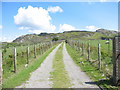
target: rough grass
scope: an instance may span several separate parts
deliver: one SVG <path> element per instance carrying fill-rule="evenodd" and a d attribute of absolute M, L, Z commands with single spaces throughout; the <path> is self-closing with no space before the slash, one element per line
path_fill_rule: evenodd
<path fill-rule="evenodd" d="M 102 67 L 101 68 L 105 75 L 110 76 L 112 76 L 113 60 L 112 62 L 112 40 L 110 40 L 109 48 L 107 43 L 106 45 L 106 40 L 98 40 L 100 41 L 94 40 L 93 40 L 88 41 L 87 39 L 86 44 L 87 45 L 89 41 L 90 43 L 90 48 L 91 46 L 90 50 L 91 49 L 90 53 L 90 57 L 91 61 L 96 61 L 96 62 L 92 64 L 97 67 L 99 66 L 97 64 L 98 60 L 98 43 L 102 44 L 101 45 L 101 57 Z M 86 51 L 87 53 L 87 49 L 86 47 Z"/>
<path fill-rule="evenodd" d="M 3 65 L 2 63 L 3 69 L 3 79 L 7 79 L 7 78 L 12 76 L 13 74 L 14 69 L 13 68 L 13 62 L 14 58 L 13 51 L 13 47 L 9 47 L 11 48 L 7 48 L 2 51 L 3 53 L 2 60 L 3 58 Z M 20 67 L 24 67 L 24 66 L 27 62 L 27 53 L 26 52 L 27 46 L 16 46 L 17 54 L 17 69 L 18 71 Z M 33 62 L 31 61 L 34 60 L 34 46 L 33 45 L 29 45 L 30 50 L 29 61 L 29 62 Z M 38 45 L 36 45 L 36 51 L 38 53 L 36 53 L 38 57 L 41 53 L 40 54 L 41 50 L 41 48 L 40 50 Z"/>
<path fill-rule="evenodd" d="M 50 51 L 51 53 L 52 51 L 56 46 L 54 46 L 54 47 L 50 49 L 41 56 L 36 60 L 30 64 L 29 65 L 27 68 L 23 68 L 23 66 L 20 71 L 15 74 L 12 75 L 12 77 L 10 77 L 6 80 L 3 82 L 2 88 L 15 88 L 15 87 L 20 85 L 24 82 L 29 79 L 30 75 L 30 73 L 37 69 L 48 55 L 49 55 Z"/>
<path fill-rule="evenodd" d="M 110 40 L 110 44 L 108 44 L 110 45 L 106 44 L 106 40 L 83 40 L 85 41 L 81 40 L 79 40 L 72 43 L 76 43 L 77 44 L 74 48 L 76 48 L 77 52 L 78 50 L 80 55 L 82 52 L 82 41 L 84 44 L 84 49 L 85 53 L 84 58 L 86 58 L 87 60 L 88 53 L 87 49 L 88 51 L 88 43 L 90 43 L 90 62 L 91 62 L 93 66 L 98 68 L 98 43 L 102 44 L 101 45 L 101 65 L 102 63 L 101 67 L 102 65 L 101 69 L 107 77 L 111 77 L 112 75 L 113 62 L 112 59 L 112 40 Z M 78 45 L 77 42 L 79 42 L 80 45 Z M 71 46 L 73 47 L 73 45 Z"/>
<path fill-rule="evenodd" d="M 63 48 L 63 44 L 62 47 L 61 45 L 56 53 L 55 57 L 53 61 L 53 67 L 54 71 L 52 72 L 51 73 L 51 79 L 53 83 L 53 86 L 51 87 L 56 88 L 67 88 L 71 86 L 70 80 L 66 70 L 65 71 L 65 67 L 63 61 L 63 53 L 62 52 Z"/>

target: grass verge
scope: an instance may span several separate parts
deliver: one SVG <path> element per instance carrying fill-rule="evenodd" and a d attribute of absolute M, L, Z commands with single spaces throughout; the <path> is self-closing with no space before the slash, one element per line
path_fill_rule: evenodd
<path fill-rule="evenodd" d="M 111 85 L 112 81 L 112 79 L 107 79 L 101 71 L 100 71 L 96 68 L 92 66 L 93 65 L 89 63 L 91 62 L 87 61 L 87 59 L 83 56 L 81 56 L 79 51 L 77 51 L 73 48 L 72 48 L 67 44 L 66 43 L 66 47 L 69 54 L 76 64 L 93 80 L 93 82 L 97 82 L 95 83 L 100 86 L 100 87 L 112 89 L 114 88 L 115 89 L 120 89 L 119 87 L 115 87 Z"/>
<path fill-rule="evenodd" d="M 51 73 L 51 79 L 53 83 L 53 86 L 51 87 L 56 88 L 67 88 L 71 86 L 71 84 L 69 78 L 69 77 L 66 70 L 65 71 L 65 67 L 63 61 L 63 52 L 62 54 L 63 47 L 63 43 L 58 49 L 56 53 L 55 57 L 53 61 L 53 67 L 54 71 L 52 72 Z"/>
<path fill-rule="evenodd" d="M 49 55 L 50 51 L 51 53 L 52 51 L 56 46 L 54 46 L 54 47 L 50 49 L 41 56 L 36 60 L 34 62 L 30 64 L 29 65 L 28 67 L 23 69 L 24 70 L 20 69 L 22 70 L 18 72 L 11 77 L 4 81 L 2 87 L 3 88 L 15 88 L 15 87 L 20 85 L 24 82 L 29 79 L 30 75 L 30 73 L 37 69 L 48 55 Z"/>

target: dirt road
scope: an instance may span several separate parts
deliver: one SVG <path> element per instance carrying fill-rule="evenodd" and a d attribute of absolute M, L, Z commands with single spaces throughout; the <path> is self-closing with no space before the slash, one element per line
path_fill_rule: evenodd
<path fill-rule="evenodd" d="M 67 71 L 69 76 L 71 80 L 71 83 L 74 85 L 70 88 L 98 88 L 98 86 L 93 84 L 92 83 L 92 82 L 89 77 L 84 73 L 86 72 L 81 71 L 81 70 L 74 62 L 68 53 L 66 49 L 66 47 L 64 43 L 63 52 L 63 58 L 66 70 Z"/>
<path fill-rule="evenodd" d="M 38 69 L 31 73 L 31 75 L 28 81 L 27 81 L 20 86 L 16 87 L 17 88 L 52 88 L 52 81 L 50 79 L 50 72 L 52 72 L 53 71 L 52 66 L 53 60 L 56 52 L 60 46 L 62 44 L 59 44 L 48 56 L 41 65 Z M 82 71 L 74 62 L 68 53 L 66 49 L 66 47 L 64 43 L 63 50 L 63 61 L 65 65 L 65 68 L 67 72 L 70 79 L 72 85 L 71 88 L 98 88 L 98 86 L 92 83 L 92 82 L 89 77 L 84 73 L 86 72 L 82 72 Z"/>
<path fill-rule="evenodd" d="M 49 80 L 50 78 L 50 72 L 52 72 L 52 67 L 53 59 L 57 50 L 61 44 L 59 44 L 48 56 L 41 65 L 38 69 L 31 73 L 31 75 L 28 81 L 27 81 L 20 86 L 16 87 L 17 88 L 51 88 L 52 84 L 53 83 Z"/>

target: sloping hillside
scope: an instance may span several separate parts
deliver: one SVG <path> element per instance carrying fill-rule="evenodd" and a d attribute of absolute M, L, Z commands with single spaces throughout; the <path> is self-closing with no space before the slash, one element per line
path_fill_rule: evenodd
<path fill-rule="evenodd" d="M 36 43 L 46 41 L 51 41 L 55 39 L 53 38 L 58 38 L 56 39 L 61 40 L 72 39 L 70 38 L 78 40 L 76 39 L 103 39 L 112 38 L 117 35 L 117 31 L 114 31 L 102 29 L 98 29 L 97 31 L 96 29 L 96 32 L 79 31 L 69 31 L 61 33 L 48 33 L 34 34 L 28 34 L 17 38 L 12 42 L 19 43 Z"/>

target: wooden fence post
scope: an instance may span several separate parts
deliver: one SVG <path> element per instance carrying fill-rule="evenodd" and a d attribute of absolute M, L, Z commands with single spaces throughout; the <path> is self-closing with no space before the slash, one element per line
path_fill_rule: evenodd
<path fill-rule="evenodd" d="M 84 43 L 82 43 L 82 56 L 84 56 Z"/>
<path fill-rule="evenodd" d="M 113 40 L 113 81 L 115 85 L 119 85 L 118 84 L 120 85 L 120 37 L 115 37 Z"/>
<path fill-rule="evenodd" d="M 46 42 L 45 46 L 46 50 L 45 51 L 49 50 L 48 49 L 48 44 Z"/>
<path fill-rule="evenodd" d="M 29 47 L 27 47 L 27 64 L 29 64 Z"/>
<path fill-rule="evenodd" d="M 53 47 L 53 44 L 51 40 L 51 47 Z"/>
<path fill-rule="evenodd" d="M 43 54 L 45 50 L 43 49 L 45 49 L 44 45 L 45 46 L 43 42 L 42 47 L 42 52 Z"/>
<path fill-rule="evenodd" d="M 46 45 L 46 50 L 45 51 L 49 50 L 48 49 L 48 43 L 44 44 Z"/>
<path fill-rule="evenodd" d="M 41 54 L 43 54 L 43 44 L 41 44 Z"/>
<path fill-rule="evenodd" d="M 39 42 L 39 52 L 41 55 L 41 47 Z"/>
<path fill-rule="evenodd" d="M 90 43 L 88 43 L 88 61 L 90 61 Z"/>
<path fill-rule="evenodd" d="M 47 46 L 45 42 L 45 47 L 44 48 L 46 53 Z"/>
<path fill-rule="evenodd" d="M 73 41 L 74 48 L 75 50 L 75 41 Z"/>
<path fill-rule="evenodd" d="M 79 52 L 79 41 L 77 41 L 77 49 Z"/>
<path fill-rule="evenodd" d="M 0 87 L 2 84 L 2 50 L 0 50 Z M 0 47 L 0 49 L 1 49 L 1 48 Z"/>
<path fill-rule="evenodd" d="M 34 45 L 34 58 L 36 58 L 36 45 Z"/>
<path fill-rule="evenodd" d="M 80 42 L 80 40 L 78 44 L 79 48 L 79 51 L 81 51 Z"/>
<path fill-rule="evenodd" d="M 14 72 L 16 73 L 17 64 L 16 55 L 16 48 L 14 46 Z"/>
<path fill-rule="evenodd" d="M 47 48 L 46 46 L 46 43 L 45 42 L 44 47 L 45 51 L 44 49 L 45 53 Z"/>
<path fill-rule="evenodd" d="M 98 44 L 98 67 L 100 71 L 101 69 L 101 55 L 100 44 Z"/>
<path fill-rule="evenodd" d="M 108 44 L 108 58 L 110 55 L 110 40 L 107 41 L 109 41 Z"/>
<path fill-rule="evenodd" d="M 41 44 L 41 55 L 42 53 L 42 42 Z"/>

